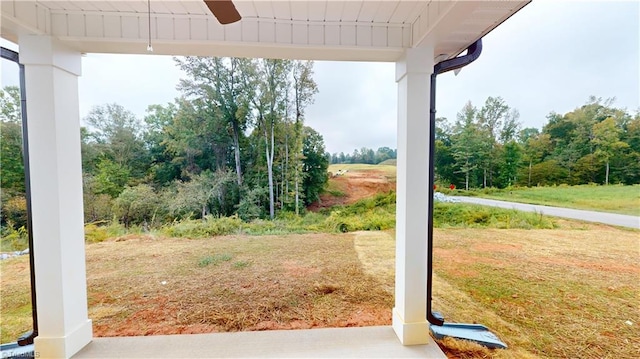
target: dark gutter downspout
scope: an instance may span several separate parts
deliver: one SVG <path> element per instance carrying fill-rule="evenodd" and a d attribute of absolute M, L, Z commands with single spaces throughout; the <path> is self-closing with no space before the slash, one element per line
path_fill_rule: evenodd
<path fill-rule="evenodd" d="M 24 65 L 19 62 L 19 53 L 2 47 L 0 52 L 1 58 L 15 62 L 19 67 L 19 79 L 21 106 L 22 143 L 23 151 L 23 161 L 25 177 L 25 192 L 27 211 L 27 227 L 30 265 L 30 275 L 31 297 L 32 310 L 33 330 L 24 334 L 18 338 L 17 342 L 19 346 L 23 346 L 33 344 L 34 339 L 38 334 L 38 327 L 36 298 L 34 254 L 33 246 L 32 219 L 32 209 L 30 179 L 27 118 L 26 97 L 25 70 Z"/>
<path fill-rule="evenodd" d="M 468 47 L 465 55 L 442 61 L 435 65 L 430 80 L 430 119 L 429 160 L 428 189 L 429 193 L 428 224 L 427 251 L 428 260 L 427 277 L 427 321 L 432 324 L 441 326 L 445 323 L 441 316 L 435 315 L 432 311 L 432 286 L 433 282 L 432 278 L 433 272 L 433 219 L 434 207 L 433 203 L 434 187 L 434 171 L 435 133 L 436 111 L 436 78 L 439 74 L 461 68 L 476 60 L 480 55 L 482 51 L 482 40 L 478 39 L 475 43 Z"/>

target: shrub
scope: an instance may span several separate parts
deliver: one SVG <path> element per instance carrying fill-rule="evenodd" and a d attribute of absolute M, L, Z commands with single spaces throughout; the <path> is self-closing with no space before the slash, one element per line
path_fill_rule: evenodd
<path fill-rule="evenodd" d="M 555 160 L 550 160 L 536 164 L 531 167 L 531 186 L 546 186 L 566 182 L 568 175 L 568 171 L 564 168 Z M 526 186 L 528 183 L 528 169 L 522 169 L 518 176 L 518 185 Z"/>
<path fill-rule="evenodd" d="M 10 228 L 17 228 L 26 227 L 27 223 L 27 210 L 26 199 L 23 195 L 20 195 L 9 198 L 2 206 L 2 216 L 3 222 L 7 224 Z"/>
<path fill-rule="evenodd" d="M 100 227 L 95 223 L 89 223 L 84 226 L 85 240 L 86 242 L 91 243 L 101 242 L 105 240 L 109 237 L 107 231 L 104 227 Z"/>
<path fill-rule="evenodd" d="M 434 227 L 481 227 L 529 229 L 533 228 L 544 229 L 548 229 L 555 228 L 555 222 L 550 218 L 538 213 L 523 212 L 512 209 L 507 209 L 457 203 L 436 203 L 434 207 Z"/>
<path fill-rule="evenodd" d="M 132 224 L 152 223 L 158 210 L 162 208 L 161 196 L 157 195 L 151 186 L 143 184 L 133 187 L 126 187 L 115 200 L 113 211 L 119 220 L 127 227 Z"/>
<path fill-rule="evenodd" d="M 132 228 L 127 229 L 122 225 L 115 220 L 111 221 L 101 221 L 90 223 L 85 224 L 84 230 L 85 234 L 85 241 L 89 243 L 96 243 L 101 242 L 108 239 L 122 236 L 128 233 L 136 232 L 136 229 Z"/>
<path fill-rule="evenodd" d="M 11 226 L 2 228 L 1 232 L 0 245 L 0 251 L 4 252 L 17 251 L 21 251 L 28 248 L 28 234 L 26 229 L 24 226 L 17 229 L 15 229 Z"/>
<path fill-rule="evenodd" d="M 264 217 L 264 206 L 262 205 L 265 201 L 267 193 L 266 189 L 262 187 L 256 187 L 252 189 L 247 191 L 241 199 L 238 205 L 237 212 L 241 219 L 248 221 Z"/>
<path fill-rule="evenodd" d="M 218 217 L 208 216 L 203 220 L 199 220 L 187 219 L 175 222 L 162 228 L 161 232 L 168 236 L 174 237 L 195 238 L 205 238 L 222 235 L 227 235 L 237 233 L 241 230 L 243 223 L 241 219 L 237 216 L 227 217 Z"/>

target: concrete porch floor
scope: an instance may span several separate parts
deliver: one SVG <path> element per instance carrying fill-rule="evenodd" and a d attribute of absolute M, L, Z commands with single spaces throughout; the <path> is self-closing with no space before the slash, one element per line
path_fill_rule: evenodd
<path fill-rule="evenodd" d="M 348 358 L 446 358 L 435 342 L 424 345 L 406 346 L 401 345 L 391 326 L 378 326 L 376 327 L 341 328 L 328 328 L 304 330 L 289 330 L 177 335 L 94 338 L 92 342 L 73 357 L 77 359 L 86 358 L 237 358 Z"/>

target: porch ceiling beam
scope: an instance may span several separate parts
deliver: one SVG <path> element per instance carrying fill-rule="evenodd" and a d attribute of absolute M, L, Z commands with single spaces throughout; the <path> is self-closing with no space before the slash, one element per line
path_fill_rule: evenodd
<path fill-rule="evenodd" d="M 226 42 L 192 42 L 188 44 L 178 41 L 152 41 L 153 49 L 153 54 L 161 55 L 217 56 L 222 57 L 273 58 L 308 60 L 346 61 L 368 61 L 391 62 L 396 61 L 403 53 L 403 48 L 390 48 L 334 47 L 330 48 L 319 46 L 279 45 L 273 45 L 238 43 L 234 44 Z M 149 54 L 146 50 L 146 43 L 135 41 L 103 41 L 98 44 L 94 42 L 85 42 L 80 39 L 70 42 L 66 42 L 70 47 L 83 52 L 122 54 Z"/>
<path fill-rule="evenodd" d="M 247 19 L 240 22 L 223 26 L 210 17 L 177 15 L 179 16 L 151 15 L 151 41 L 214 42 L 227 42 L 233 44 L 259 44 L 265 46 L 292 45 L 311 46 L 383 48 L 402 49 L 410 46 L 411 36 L 411 28 L 409 24 L 346 23 L 313 21 L 289 21 L 262 19 Z M 65 13 L 53 12 L 51 16 L 51 34 L 63 41 L 82 41 L 86 43 L 95 42 L 99 44 L 104 41 L 135 41 L 145 44 L 149 35 L 148 17 L 141 14 L 117 13 L 102 14 L 98 13 Z M 97 45 L 95 52 L 102 52 Z M 93 52 L 88 49 L 82 49 L 86 52 Z"/>

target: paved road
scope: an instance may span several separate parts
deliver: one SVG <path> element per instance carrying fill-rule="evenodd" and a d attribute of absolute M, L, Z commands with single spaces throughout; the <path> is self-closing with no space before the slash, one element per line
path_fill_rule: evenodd
<path fill-rule="evenodd" d="M 580 220 L 633 228 L 640 229 L 640 217 L 628 215 L 572 209 L 530 204 L 518 203 L 495 200 L 472 197 L 461 197 L 457 196 L 452 198 L 461 202 L 472 203 L 477 204 L 518 210 L 532 212 L 536 212 L 551 216 L 575 219 Z"/>

